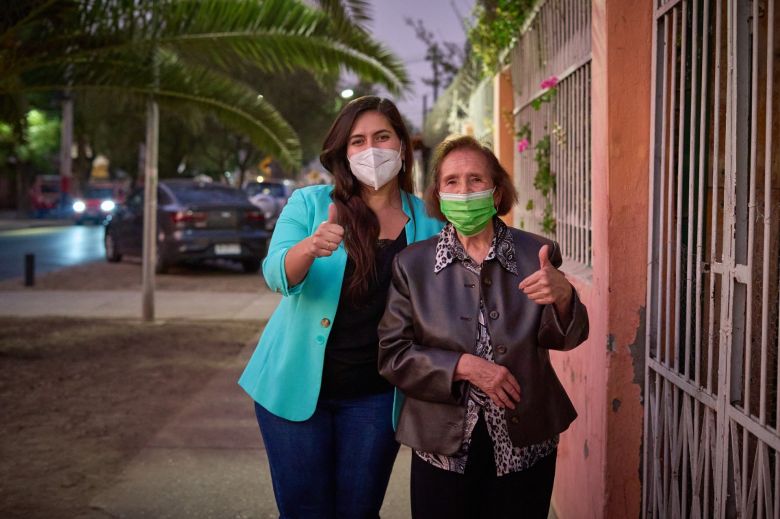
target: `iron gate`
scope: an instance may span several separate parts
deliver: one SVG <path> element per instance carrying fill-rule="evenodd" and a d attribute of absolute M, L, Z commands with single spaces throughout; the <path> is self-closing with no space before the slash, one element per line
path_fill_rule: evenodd
<path fill-rule="evenodd" d="M 656 0 L 653 40 L 650 215 L 643 481 L 643 516 L 648 517 L 780 517 L 780 449 L 778 381 L 780 362 L 778 355 L 780 243 L 780 180 L 778 72 L 774 57 L 780 54 L 780 15 L 774 0 Z"/>

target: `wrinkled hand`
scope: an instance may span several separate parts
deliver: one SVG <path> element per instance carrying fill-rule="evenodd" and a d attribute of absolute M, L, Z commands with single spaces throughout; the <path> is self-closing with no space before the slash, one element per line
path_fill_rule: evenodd
<path fill-rule="evenodd" d="M 344 235 L 344 228 L 337 223 L 337 210 L 335 205 L 331 203 L 328 209 L 328 219 L 320 224 L 316 231 L 307 239 L 306 248 L 306 254 L 314 258 L 329 256 L 336 250 L 343 239 Z"/>
<path fill-rule="evenodd" d="M 515 409 L 515 404 L 520 401 L 520 386 L 516 379 L 506 367 L 494 363 L 470 354 L 463 354 L 456 367 L 455 376 L 456 380 L 466 380 L 480 388 L 497 406 Z"/>
<path fill-rule="evenodd" d="M 540 269 L 521 281 L 518 287 L 534 302 L 541 305 L 554 304 L 559 316 L 567 316 L 570 311 L 573 294 L 573 288 L 564 275 L 552 265 L 549 259 L 549 246 L 545 245 L 539 250 Z"/>

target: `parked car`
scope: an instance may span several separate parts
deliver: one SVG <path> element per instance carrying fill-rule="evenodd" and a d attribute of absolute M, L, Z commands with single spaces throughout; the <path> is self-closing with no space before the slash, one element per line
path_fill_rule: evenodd
<path fill-rule="evenodd" d="M 110 184 L 104 185 L 90 185 L 85 188 L 82 196 L 76 198 L 73 202 L 72 206 L 74 219 L 76 224 L 80 225 L 88 221 L 101 224 L 105 222 L 108 216 L 112 214 L 120 198 L 116 188 Z"/>
<path fill-rule="evenodd" d="M 263 211 L 266 221 L 266 226 L 268 230 L 272 231 L 279 216 L 283 208 L 286 204 L 290 196 L 296 187 L 293 181 L 287 180 L 276 180 L 266 179 L 261 181 L 249 182 L 243 188 L 252 204 Z"/>
<path fill-rule="evenodd" d="M 238 189 L 217 184 L 176 179 L 160 181 L 158 186 L 157 235 L 156 271 L 160 274 L 176 263 L 221 258 L 239 261 L 246 272 L 257 272 L 265 255 L 270 234 L 266 229 L 264 214 L 248 201 L 245 193 Z M 142 188 L 132 193 L 124 204 L 118 206 L 106 225 L 105 236 L 105 248 L 107 261 L 118 262 L 125 255 L 139 256 L 142 252 L 143 231 L 144 193 Z"/>
<path fill-rule="evenodd" d="M 34 217 L 39 218 L 48 217 L 57 212 L 57 208 L 60 206 L 62 197 L 61 188 L 61 177 L 58 175 L 37 175 L 28 193 L 29 197 L 30 207 Z"/>

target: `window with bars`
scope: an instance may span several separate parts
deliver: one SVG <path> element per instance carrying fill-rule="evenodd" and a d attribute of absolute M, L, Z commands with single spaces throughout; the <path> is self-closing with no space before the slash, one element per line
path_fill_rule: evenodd
<path fill-rule="evenodd" d="M 523 151 L 515 150 L 514 176 L 520 199 L 519 207 L 514 211 L 514 225 L 529 231 L 546 235 L 559 241 L 566 260 L 591 266 L 591 211 L 590 120 L 591 2 L 580 0 L 548 0 L 538 6 L 534 16 L 527 22 L 511 55 L 511 70 L 515 98 L 513 120 L 515 132 L 527 131 L 529 147 Z M 553 76 L 557 78 L 556 93 L 550 102 L 537 103 L 546 92 L 541 86 L 543 81 Z M 542 182 L 549 186 L 549 180 L 540 180 L 540 169 L 546 178 L 546 169 L 552 178 L 553 188 L 545 197 L 539 187 Z"/>

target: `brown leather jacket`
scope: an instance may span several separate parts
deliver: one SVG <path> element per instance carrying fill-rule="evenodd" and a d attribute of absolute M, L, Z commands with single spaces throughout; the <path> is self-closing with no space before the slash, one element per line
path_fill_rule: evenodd
<path fill-rule="evenodd" d="M 379 326 L 379 369 L 381 374 L 405 394 L 396 434 L 399 442 L 421 451 L 450 455 L 455 454 L 463 442 L 467 392 L 465 381 L 453 381 L 456 364 L 463 353 L 475 352 L 480 297 L 484 301 L 496 364 L 506 365 L 521 386 L 521 400 L 515 410 L 506 409 L 509 436 L 515 446 L 521 447 L 544 441 L 565 430 L 576 417 L 576 412 L 550 364 L 548 349 L 571 350 L 588 337 L 588 318 L 586 309 L 575 292 L 571 322 L 566 331 L 562 330 L 552 305 L 538 305 L 527 298 L 518 287 L 519 282 L 539 268 L 538 251 L 545 243 L 552 246 L 551 263 L 558 268 L 562 261 L 558 244 L 537 235 L 511 228 L 519 276 L 507 271 L 496 260 L 483 263 L 479 282 L 473 273 L 453 265 L 434 274 L 434 265 L 438 236 L 409 246 L 396 257 L 393 267 L 393 279 L 385 312 Z"/>

